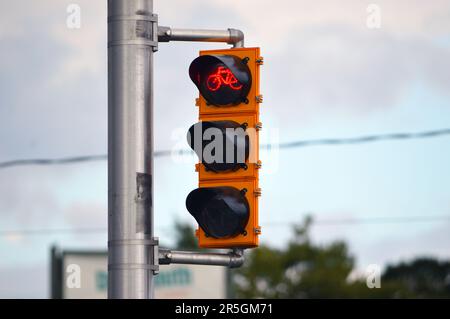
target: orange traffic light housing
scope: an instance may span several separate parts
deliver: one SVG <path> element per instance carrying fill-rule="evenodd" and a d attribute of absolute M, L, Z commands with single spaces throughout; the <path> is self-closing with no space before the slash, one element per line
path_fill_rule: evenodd
<path fill-rule="evenodd" d="M 201 96 L 195 101 L 199 109 L 199 123 L 193 125 L 188 133 L 188 142 L 200 158 L 196 168 L 199 178 L 199 187 L 189 194 L 186 203 L 187 208 L 200 225 L 196 232 L 200 248 L 250 248 L 258 246 L 261 229 L 258 220 L 258 199 L 261 194 L 259 186 L 259 170 L 261 166 L 259 159 L 259 131 L 262 126 L 259 120 L 259 104 L 263 102 L 259 89 L 259 69 L 263 62 L 259 48 L 233 48 L 231 49 L 200 51 L 199 57 L 192 62 L 189 71 L 190 77 L 199 90 Z M 208 143 L 216 143 L 215 148 L 208 146 Z M 209 128 L 213 134 L 205 134 Z M 207 150 L 211 151 L 209 157 L 205 154 Z"/>

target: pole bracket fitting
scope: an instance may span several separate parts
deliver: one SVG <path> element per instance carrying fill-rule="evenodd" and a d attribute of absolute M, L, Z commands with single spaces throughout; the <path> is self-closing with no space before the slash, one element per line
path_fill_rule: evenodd
<path fill-rule="evenodd" d="M 123 34 L 113 34 L 109 40 L 108 38 L 108 47 L 111 47 L 121 45 L 143 45 L 152 47 L 152 51 L 155 52 L 158 50 L 158 18 L 157 14 L 138 14 L 136 15 L 116 15 L 108 17 L 108 23 L 113 29 L 115 24 L 119 24 L 126 25 L 127 32 Z"/>
<path fill-rule="evenodd" d="M 158 26 L 158 37 L 157 41 L 161 42 L 180 41 L 208 42 L 223 42 L 232 45 L 236 48 L 240 47 L 244 47 L 244 34 L 241 30 L 229 28 L 225 30 L 217 30 L 195 29 L 181 29 L 173 28 L 165 26 Z"/>
<path fill-rule="evenodd" d="M 159 237 L 151 237 L 153 238 L 141 239 L 134 239 L 112 240 L 108 241 L 108 247 L 122 246 L 139 245 L 145 246 L 152 250 L 151 258 L 153 259 L 151 264 L 122 263 L 109 264 L 108 267 L 109 270 L 114 269 L 144 269 L 151 270 L 155 275 L 159 273 Z"/>

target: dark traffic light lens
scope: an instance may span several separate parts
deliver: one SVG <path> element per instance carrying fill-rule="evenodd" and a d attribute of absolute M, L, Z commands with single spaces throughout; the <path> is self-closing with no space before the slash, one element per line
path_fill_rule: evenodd
<path fill-rule="evenodd" d="M 199 188 L 192 191 L 188 196 L 186 200 L 186 206 L 191 215 L 195 218 L 199 225 L 208 236 L 215 238 L 225 238 L 234 237 L 240 234 L 244 233 L 249 217 L 249 205 L 244 192 L 232 187 L 211 187 L 209 188 Z"/>
<path fill-rule="evenodd" d="M 208 103 L 218 106 L 235 105 L 244 102 L 247 98 L 251 85 L 251 76 L 249 68 L 242 60 L 235 56 L 227 55 L 219 55 L 215 56 L 209 55 L 205 55 L 197 58 L 191 63 L 189 70 L 190 77 Z"/>
<path fill-rule="evenodd" d="M 187 135 L 187 139 L 190 146 L 195 152 L 204 166 L 209 170 L 214 172 L 235 171 L 241 168 L 247 167 L 245 163 L 249 157 L 250 139 L 245 130 L 245 126 L 233 121 L 203 121 L 195 124 L 190 128 Z"/>

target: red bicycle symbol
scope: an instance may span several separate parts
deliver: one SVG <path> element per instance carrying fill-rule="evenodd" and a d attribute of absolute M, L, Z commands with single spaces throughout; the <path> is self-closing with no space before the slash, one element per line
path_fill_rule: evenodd
<path fill-rule="evenodd" d="M 218 67 L 216 73 L 210 74 L 207 80 L 207 86 L 210 91 L 216 91 L 223 85 L 228 86 L 232 89 L 235 90 L 239 90 L 244 86 L 241 84 L 239 84 L 239 82 L 234 75 L 228 68 L 221 66 L 222 67 Z"/>

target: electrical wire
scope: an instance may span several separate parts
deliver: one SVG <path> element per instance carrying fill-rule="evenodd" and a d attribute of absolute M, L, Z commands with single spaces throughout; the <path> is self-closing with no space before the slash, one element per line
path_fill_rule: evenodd
<path fill-rule="evenodd" d="M 376 217 L 368 218 L 346 219 L 331 219 L 313 220 L 312 226 L 338 226 L 342 225 L 375 224 L 409 223 L 426 222 L 450 221 L 450 215 L 434 215 L 430 216 L 418 216 L 396 217 Z M 43 228 L 39 229 L 29 229 L 7 230 L 0 230 L 0 237 L 17 236 L 29 236 L 42 235 L 46 236 L 56 234 L 87 234 L 91 233 L 96 234 L 103 234 L 107 232 L 107 228 L 50 228 L 46 229 Z M 276 227 L 283 226 L 283 227 L 295 225 L 296 221 L 271 221 L 264 223 L 260 223 L 265 227 Z M 165 231 L 171 231 L 173 227 L 167 226 L 159 227 L 157 228 Z"/>
<path fill-rule="evenodd" d="M 414 133 L 398 133 L 379 135 L 371 135 L 348 138 L 330 138 L 311 140 L 302 140 L 276 144 L 263 144 L 260 148 L 269 150 L 278 148 L 281 149 L 286 149 L 313 146 L 327 146 L 350 145 L 368 143 L 379 141 L 394 140 L 399 140 L 418 139 L 438 137 L 446 135 L 450 135 L 450 128 L 420 132 Z M 51 159 L 20 159 L 0 162 L 0 169 L 18 166 L 33 165 L 52 165 L 69 164 L 96 161 L 102 161 L 107 159 L 107 155 L 89 155 L 85 156 L 69 157 Z M 165 157 L 173 155 L 171 154 L 182 155 L 193 154 L 193 151 L 185 149 L 176 151 L 166 150 L 154 151 L 154 157 Z"/>
<path fill-rule="evenodd" d="M 16 166 L 33 165 L 46 165 L 67 164 L 76 163 L 105 160 L 107 159 L 107 155 L 90 155 L 86 156 L 69 157 L 56 159 L 22 159 L 0 162 L 0 169 L 10 167 Z"/>
<path fill-rule="evenodd" d="M 311 140 L 297 141 L 285 143 L 281 143 L 277 145 L 268 145 L 270 149 L 270 147 L 276 147 L 284 149 L 289 148 L 293 148 L 310 146 L 327 145 L 337 145 L 360 144 L 374 142 L 379 141 L 394 140 L 398 140 L 417 139 L 437 137 L 445 135 L 450 135 L 450 129 L 442 129 L 440 130 L 426 131 L 414 133 L 396 133 L 377 135 L 370 135 L 357 137 L 347 138 L 336 138 Z"/>

